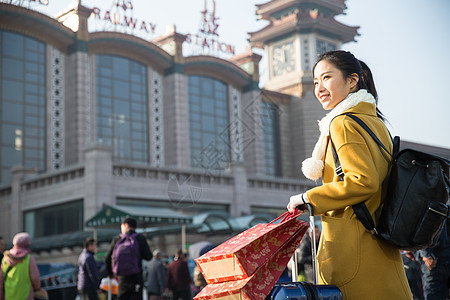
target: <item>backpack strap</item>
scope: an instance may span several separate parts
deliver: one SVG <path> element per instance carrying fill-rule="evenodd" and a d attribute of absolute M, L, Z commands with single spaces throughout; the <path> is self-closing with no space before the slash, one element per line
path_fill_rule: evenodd
<path fill-rule="evenodd" d="M 367 230 L 373 234 L 378 235 L 378 232 L 376 228 L 375 223 L 368 209 L 364 202 L 353 205 L 352 206 L 356 216 Z M 362 128 L 366 130 L 382 149 L 388 153 L 394 160 L 394 155 L 398 154 L 399 146 L 399 137 L 396 136 L 394 139 L 394 149 L 393 153 L 390 152 L 373 132 L 361 119 L 354 115 L 349 113 L 342 114 L 343 115 L 347 115 L 358 123 Z M 335 172 L 341 181 L 344 181 L 344 173 L 341 166 L 338 155 L 331 137 L 331 131 L 330 134 L 331 148 L 335 166 Z"/>
<path fill-rule="evenodd" d="M 357 203 L 359 204 L 351 205 L 357 217 L 367 230 L 368 230 L 374 234 L 378 234 L 375 225 L 374 221 L 368 209 L 364 202 Z M 332 147 L 332 152 L 335 165 L 335 174 L 339 177 L 340 181 L 344 181 L 344 173 L 341 166 L 335 147 L 331 139 L 331 134 L 330 139 Z"/>
<path fill-rule="evenodd" d="M 394 153 L 390 153 L 384 145 L 375 134 L 361 119 L 354 115 L 349 113 L 347 113 L 343 114 L 348 116 L 358 123 L 362 128 L 366 130 L 369 134 L 376 142 L 379 146 L 383 149 L 394 159 L 394 155 L 396 154 L 395 149 L 398 153 L 399 144 L 396 150 L 395 148 L 393 152 Z"/>

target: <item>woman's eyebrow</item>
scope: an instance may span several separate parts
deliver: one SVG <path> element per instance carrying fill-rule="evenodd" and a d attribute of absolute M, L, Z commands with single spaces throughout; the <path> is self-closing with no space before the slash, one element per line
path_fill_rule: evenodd
<path fill-rule="evenodd" d="M 331 71 L 326 71 L 322 73 L 321 73 L 319 77 L 321 77 L 325 74 L 334 72 L 330 70 Z M 315 80 L 317 77 L 314 77 Z"/>

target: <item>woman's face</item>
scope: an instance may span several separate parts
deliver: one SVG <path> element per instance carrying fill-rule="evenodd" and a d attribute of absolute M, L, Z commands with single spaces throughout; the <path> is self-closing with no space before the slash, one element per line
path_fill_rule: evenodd
<path fill-rule="evenodd" d="M 335 65 L 323 59 L 322 61 L 318 62 L 314 70 L 314 79 L 315 95 L 325 110 L 331 110 L 344 99 L 346 98 L 349 93 L 356 91 L 356 87 L 358 80 L 358 76 L 355 74 L 349 78 L 345 78 L 340 70 L 335 67 Z"/>

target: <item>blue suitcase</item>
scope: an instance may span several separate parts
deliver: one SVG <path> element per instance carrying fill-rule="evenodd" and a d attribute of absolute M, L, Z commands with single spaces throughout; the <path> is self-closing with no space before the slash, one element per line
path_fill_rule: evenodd
<path fill-rule="evenodd" d="M 316 254 L 315 229 L 314 215 L 312 206 L 308 204 L 308 210 L 310 214 L 311 241 L 311 245 L 313 261 L 313 268 L 315 276 L 314 280 L 314 284 L 307 282 L 295 282 L 277 283 L 271 291 L 269 295 L 266 299 L 275 300 L 287 299 L 294 300 L 342 300 L 343 298 L 340 289 L 333 285 L 318 285 Z M 294 269 L 292 278 L 297 278 L 296 261 L 296 255 L 294 255 Z"/>
<path fill-rule="evenodd" d="M 313 299 L 318 300 L 343 300 L 342 295 L 340 291 L 336 286 L 328 285 L 317 285 L 307 282 L 290 282 L 288 283 L 278 283 L 275 285 L 267 299 L 276 300 L 284 299 L 299 300 L 309 300 Z"/>

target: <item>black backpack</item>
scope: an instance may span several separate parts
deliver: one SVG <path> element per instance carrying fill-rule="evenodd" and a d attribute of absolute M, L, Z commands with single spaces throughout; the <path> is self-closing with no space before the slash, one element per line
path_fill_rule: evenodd
<path fill-rule="evenodd" d="M 411 149 L 405 149 L 399 152 L 400 138 L 396 136 L 393 141 L 394 145 L 393 152 L 391 154 L 369 127 L 355 115 L 345 113 L 366 130 L 382 149 L 388 153 L 393 159 L 387 186 L 387 191 L 377 226 L 374 221 L 364 202 L 352 206 L 356 215 L 367 230 L 401 249 L 413 251 L 433 247 L 437 242 L 444 226 L 444 222 L 450 219 L 450 209 L 447 203 L 450 192 L 449 175 L 449 169 L 450 161 L 436 156 Z M 337 174 L 342 182 L 344 177 L 337 153 L 330 136 L 334 160 Z"/>

